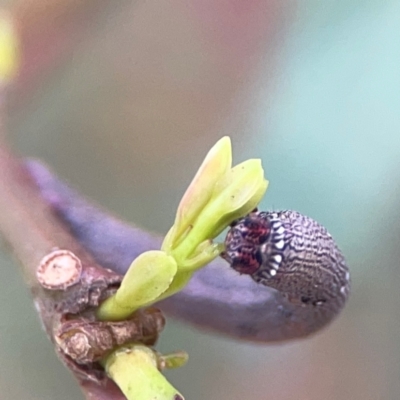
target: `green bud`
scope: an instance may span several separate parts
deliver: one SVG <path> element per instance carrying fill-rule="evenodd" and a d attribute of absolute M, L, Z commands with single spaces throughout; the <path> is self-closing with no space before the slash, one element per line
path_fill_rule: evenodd
<path fill-rule="evenodd" d="M 177 275 L 183 271 L 190 271 L 194 272 L 199 269 L 206 265 L 212 261 L 219 256 L 224 249 L 224 245 L 219 243 L 210 243 L 208 246 L 200 249 L 197 247 L 191 257 L 181 262 L 179 266 L 179 271 Z"/>
<path fill-rule="evenodd" d="M 137 309 L 147 304 L 154 302 L 163 293 L 169 288 L 177 272 L 177 265 L 174 258 L 161 251 L 149 251 L 140 255 L 134 260 L 123 279 L 121 285 L 116 294 L 112 296 L 102 303 L 98 310 L 97 317 L 102 320 L 122 320 L 128 317 Z"/>
<path fill-rule="evenodd" d="M 178 352 L 174 352 L 162 355 L 157 353 L 158 365 L 160 370 L 167 369 L 172 369 L 179 368 L 183 366 L 187 363 L 189 357 L 187 352 L 183 351 L 176 351 Z"/>
<path fill-rule="evenodd" d="M 186 271 L 178 271 L 176 275 L 175 276 L 173 281 L 169 287 L 165 292 L 161 294 L 157 301 L 160 301 L 168 297 L 169 297 L 183 289 L 187 284 L 190 280 L 193 274 L 192 270 L 188 272 Z"/>
<path fill-rule="evenodd" d="M 268 183 L 264 178 L 264 174 L 260 160 L 253 159 L 244 162 L 231 169 L 219 180 L 214 185 L 212 196 L 207 204 L 202 210 L 185 238 L 175 250 L 174 248 L 171 252 L 178 264 L 178 270 L 184 264 L 184 260 L 188 259 L 199 244 L 206 240 L 214 238 L 226 228 L 232 221 L 245 215 L 252 211 L 260 201 L 266 190 Z"/>
<path fill-rule="evenodd" d="M 203 162 L 181 200 L 178 208 L 174 225 L 171 234 L 164 239 L 163 249 L 170 249 L 174 248 L 181 235 L 185 232 L 198 216 L 200 212 L 207 204 L 212 195 L 215 183 L 225 175 L 231 167 L 232 159 L 231 142 L 229 137 L 222 137 L 212 148 L 208 153 Z"/>
<path fill-rule="evenodd" d="M 183 197 L 179 205 L 174 224 L 167 234 L 163 242 L 161 251 L 151 251 L 144 253 L 134 260 L 115 295 L 106 300 L 98 309 L 97 318 L 104 320 L 121 320 L 130 316 L 136 309 L 162 300 L 180 291 L 187 285 L 195 271 L 207 264 L 219 255 L 224 248 L 223 244 L 214 243 L 211 241 L 234 220 L 243 217 L 257 207 L 268 186 L 260 160 L 249 160 L 231 168 L 232 157 L 230 138 L 224 137 L 211 149 Z M 174 353 L 162 356 L 146 346 L 134 344 L 111 354 L 104 362 L 108 374 L 117 384 L 129 400 L 145 400 L 149 399 L 168 400 L 184 399 L 165 379 L 157 369 L 177 367 L 183 365 L 187 360 L 187 353 Z"/>
<path fill-rule="evenodd" d="M 151 399 L 164 400 L 184 400 L 183 396 L 168 382 L 158 369 L 158 365 L 163 362 L 171 364 L 178 363 L 178 357 L 169 359 L 168 354 L 166 360 L 158 360 L 157 354 L 151 349 L 141 344 L 133 344 L 129 346 L 125 346 L 114 352 L 103 362 L 106 372 L 110 378 L 114 380 L 128 400 L 147 400 Z"/>

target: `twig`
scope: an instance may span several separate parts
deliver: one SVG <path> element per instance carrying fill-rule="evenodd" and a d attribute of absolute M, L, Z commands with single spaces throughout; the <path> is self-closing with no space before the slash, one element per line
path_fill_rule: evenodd
<path fill-rule="evenodd" d="M 0 134 L 0 232 L 13 253 L 20 262 L 25 280 L 31 291 L 40 316 L 48 336 L 54 343 L 54 329 L 62 317 L 74 307 L 78 296 L 87 294 L 89 303 L 97 297 L 98 302 L 108 289 L 107 283 L 119 279 L 118 275 L 99 266 L 67 230 L 60 220 L 55 217 L 48 204 L 44 201 L 27 171 L 17 158 L 12 154 L 3 141 Z M 43 288 L 37 279 L 36 274 L 37 268 L 43 257 L 52 252 L 56 247 L 71 251 L 81 260 L 83 271 L 80 281 L 71 290 L 59 291 L 50 291 Z M 74 370 L 73 366 L 69 365 L 78 380 L 87 399 L 96 400 L 121 400 L 125 398 L 112 381 L 106 378 L 102 386 L 90 381 L 83 380 L 78 370 Z M 91 287 L 87 286 L 88 282 L 92 283 L 96 289 L 96 295 L 92 297 Z M 91 304 L 81 304 L 83 309 Z"/>

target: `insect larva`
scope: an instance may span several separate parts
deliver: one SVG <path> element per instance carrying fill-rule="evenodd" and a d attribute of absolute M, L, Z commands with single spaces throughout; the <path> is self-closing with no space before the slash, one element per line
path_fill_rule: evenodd
<path fill-rule="evenodd" d="M 312 219 L 294 211 L 266 212 L 254 211 L 247 216 L 233 223 L 226 237 L 225 243 L 226 249 L 222 257 L 229 262 L 231 267 L 242 274 L 248 274 L 256 282 L 276 289 L 284 294 L 293 303 L 315 307 L 338 310 L 343 306 L 349 293 L 349 271 L 344 258 L 332 237 L 325 228 Z"/>

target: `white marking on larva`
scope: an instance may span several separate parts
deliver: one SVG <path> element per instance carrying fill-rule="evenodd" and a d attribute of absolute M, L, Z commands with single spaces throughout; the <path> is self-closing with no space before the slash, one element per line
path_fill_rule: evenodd
<path fill-rule="evenodd" d="M 264 253 L 266 252 L 268 247 L 268 243 L 264 243 L 266 244 L 261 245 L 260 250 L 261 248 L 261 252 Z"/>
<path fill-rule="evenodd" d="M 276 233 L 280 235 L 281 234 L 283 234 L 285 230 L 284 227 L 280 226 L 281 227 L 277 229 L 276 232 Z"/>
<path fill-rule="evenodd" d="M 274 261 L 279 264 L 280 264 L 282 260 L 282 256 L 278 254 L 278 255 L 273 256 Z"/>
<path fill-rule="evenodd" d="M 281 240 L 275 244 L 275 247 L 278 249 L 283 249 L 285 243 L 284 240 Z"/>
<path fill-rule="evenodd" d="M 344 286 L 342 286 L 340 290 L 341 293 L 344 294 L 345 294 L 346 290 L 346 287 Z"/>
<path fill-rule="evenodd" d="M 278 218 L 278 214 L 276 213 L 272 213 L 271 216 L 273 218 Z"/>
<path fill-rule="evenodd" d="M 272 268 L 276 270 L 279 269 L 279 264 L 272 262 L 271 261 L 270 265 Z"/>
<path fill-rule="evenodd" d="M 277 271 L 273 269 L 271 271 L 270 269 L 270 274 L 271 276 L 275 276 L 277 273 Z"/>
<path fill-rule="evenodd" d="M 346 272 L 345 277 L 345 278 L 348 282 L 350 278 L 350 273 L 348 272 Z"/>

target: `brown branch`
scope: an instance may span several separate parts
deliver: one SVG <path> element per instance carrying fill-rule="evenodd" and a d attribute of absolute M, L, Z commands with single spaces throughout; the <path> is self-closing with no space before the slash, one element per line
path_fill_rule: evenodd
<path fill-rule="evenodd" d="M 86 251 L 68 231 L 60 220 L 55 217 L 51 209 L 41 196 L 26 169 L 7 147 L 0 135 L 0 232 L 13 253 L 20 262 L 25 280 L 31 291 L 47 333 L 51 340 L 55 342 L 54 334 L 56 328 L 70 312 L 81 311 L 97 305 L 110 289 L 109 285 L 119 281 L 120 276 L 99 266 Z M 52 252 L 55 248 L 66 249 L 73 252 L 80 260 L 82 264 L 82 273 L 78 283 L 63 291 L 58 290 L 54 291 L 45 289 L 39 282 L 36 275 L 37 268 L 44 256 Z M 125 398 L 113 382 L 104 377 L 103 385 L 82 378 L 81 372 L 71 360 L 65 359 L 56 345 L 57 353 L 68 365 L 78 380 L 87 399 L 96 400 L 121 400 Z M 76 304 L 80 305 L 77 310 Z"/>

